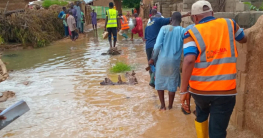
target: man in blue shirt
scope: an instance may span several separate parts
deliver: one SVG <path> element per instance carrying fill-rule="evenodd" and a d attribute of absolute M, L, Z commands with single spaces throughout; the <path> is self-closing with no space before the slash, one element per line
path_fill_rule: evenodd
<path fill-rule="evenodd" d="M 156 42 L 157 37 L 160 30 L 162 26 L 170 24 L 170 18 L 162 18 L 157 14 L 157 10 L 156 9 L 152 9 L 152 13 L 151 22 L 147 24 L 147 27 L 145 29 L 146 49 L 147 59 L 148 62 L 151 58 L 153 49 Z M 154 78 L 151 71 L 150 70 L 151 79 L 152 79 L 149 85 L 155 88 L 153 79 Z"/>
<path fill-rule="evenodd" d="M 63 21 L 64 23 L 65 21 L 65 19 L 63 19 L 63 15 L 66 14 L 66 7 L 63 7 L 61 12 L 59 13 L 58 18 L 62 19 Z M 68 28 L 63 22 L 63 24 L 65 32 L 65 37 L 67 37 L 69 35 Z"/>
<path fill-rule="evenodd" d="M 147 60 L 148 62 L 151 58 L 154 46 L 156 42 L 157 37 L 162 26 L 170 24 L 171 18 L 160 18 L 162 17 L 158 14 L 156 9 L 152 9 L 152 13 L 151 22 L 147 24 L 147 28 L 146 26 L 145 30 L 146 48 Z M 190 16 L 190 12 L 182 16 L 182 18 L 185 17 Z M 151 86 L 155 86 L 154 85 L 150 83 Z"/>

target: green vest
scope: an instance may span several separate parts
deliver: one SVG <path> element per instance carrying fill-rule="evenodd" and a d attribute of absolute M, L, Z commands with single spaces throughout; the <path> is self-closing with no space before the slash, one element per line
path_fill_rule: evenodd
<path fill-rule="evenodd" d="M 109 9 L 107 12 L 108 19 L 107 26 L 105 27 L 110 28 L 117 27 L 117 17 L 118 13 L 117 10 L 113 9 Z"/>

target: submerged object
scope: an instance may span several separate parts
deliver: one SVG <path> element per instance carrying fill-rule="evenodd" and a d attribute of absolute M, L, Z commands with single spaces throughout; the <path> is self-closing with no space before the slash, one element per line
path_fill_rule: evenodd
<path fill-rule="evenodd" d="M 118 82 L 116 83 L 112 82 L 109 78 L 104 78 L 106 79 L 102 82 L 100 82 L 100 85 L 123 85 L 125 84 L 134 85 L 138 84 L 137 77 L 136 79 L 135 74 L 136 74 L 133 70 L 131 74 L 130 74 L 127 72 L 126 71 L 125 77 L 128 78 L 128 82 L 126 82 L 122 81 L 121 77 L 122 76 L 118 75 Z"/>

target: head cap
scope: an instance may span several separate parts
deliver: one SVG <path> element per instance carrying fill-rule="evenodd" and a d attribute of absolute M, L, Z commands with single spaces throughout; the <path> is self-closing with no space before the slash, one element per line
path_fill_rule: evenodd
<path fill-rule="evenodd" d="M 197 15 L 213 11 L 211 4 L 207 1 L 205 0 L 200 0 L 196 2 L 192 5 L 191 14 L 192 15 Z M 210 9 L 205 11 L 203 9 L 205 5 L 206 6 Z"/>
<path fill-rule="evenodd" d="M 153 9 L 157 9 L 157 6 L 154 6 Z"/>

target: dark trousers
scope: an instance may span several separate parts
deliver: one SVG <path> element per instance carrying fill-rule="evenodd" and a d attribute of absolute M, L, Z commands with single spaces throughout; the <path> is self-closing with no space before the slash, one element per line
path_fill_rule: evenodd
<path fill-rule="evenodd" d="M 84 23 L 81 23 L 81 28 L 80 32 L 83 33 L 84 31 Z"/>
<path fill-rule="evenodd" d="M 78 33 L 75 31 L 71 31 L 71 39 L 73 40 L 78 37 Z"/>
<path fill-rule="evenodd" d="M 151 47 L 153 48 L 148 48 L 146 49 L 147 59 L 149 61 L 151 59 L 153 50 L 155 48 Z"/>
<path fill-rule="evenodd" d="M 64 27 L 65 32 L 65 36 L 68 36 L 69 34 L 68 26 L 63 25 Z"/>
<path fill-rule="evenodd" d="M 111 28 L 107 28 L 108 34 L 108 38 L 111 43 L 112 39 L 112 35 L 113 35 L 114 41 L 115 43 L 117 40 L 117 28 L 115 27 Z"/>
<path fill-rule="evenodd" d="M 226 130 L 228 126 L 231 115 L 236 102 L 236 96 L 204 96 L 192 94 L 193 99 L 194 98 L 196 105 L 196 121 L 199 122 L 203 122 L 207 120 L 210 113 L 209 126 L 209 137 L 212 138 L 226 138 Z"/>

